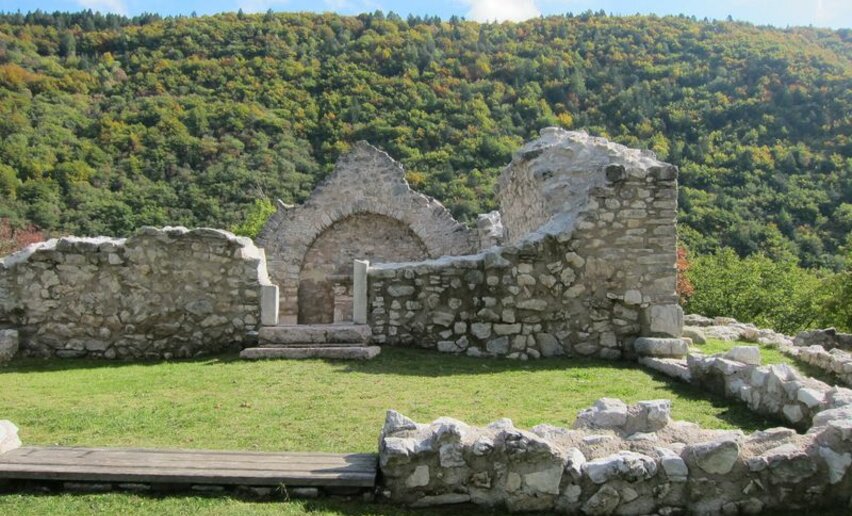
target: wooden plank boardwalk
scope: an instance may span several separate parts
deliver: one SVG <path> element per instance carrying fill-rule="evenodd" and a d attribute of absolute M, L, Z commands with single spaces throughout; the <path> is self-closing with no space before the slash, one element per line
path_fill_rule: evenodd
<path fill-rule="evenodd" d="M 0 456 L 0 479 L 53 480 L 79 482 L 270 486 L 341 487 L 371 487 L 375 485 L 377 470 L 377 457 L 372 454 L 288 453 L 277 453 L 119 448 L 41 447 L 21 447 Z"/>

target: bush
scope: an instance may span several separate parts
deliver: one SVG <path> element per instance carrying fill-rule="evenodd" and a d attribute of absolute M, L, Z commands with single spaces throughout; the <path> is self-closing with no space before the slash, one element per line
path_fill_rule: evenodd
<path fill-rule="evenodd" d="M 274 203 L 268 199 L 262 199 L 256 199 L 254 203 L 248 208 L 244 221 L 240 224 L 232 228 L 232 232 L 238 235 L 247 236 L 254 239 L 268 219 L 276 210 Z"/>
<path fill-rule="evenodd" d="M 685 274 L 694 287 L 694 293 L 684 304 L 687 311 L 710 316 L 726 316 L 791 334 L 807 328 L 835 325 L 842 330 L 849 330 L 847 319 L 844 325 L 836 310 L 836 297 L 844 282 L 849 282 L 849 271 L 837 273 L 800 268 L 794 259 L 773 260 L 762 254 L 755 254 L 741 259 L 731 248 L 724 248 L 714 254 L 696 256 Z"/>

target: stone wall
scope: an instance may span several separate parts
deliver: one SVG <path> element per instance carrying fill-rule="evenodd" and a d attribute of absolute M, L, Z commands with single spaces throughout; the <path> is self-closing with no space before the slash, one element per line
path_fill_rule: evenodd
<path fill-rule="evenodd" d="M 19 329 L 21 354 L 33 356 L 124 358 L 185 357 L 224 350 L 245 341 L 247 332 L 258 329 L 261 319 L 261 298 L 265 290 L 275 290 L 268 280 L 263 252 L 247 238 L 214 229 L 144 228 L 127 239 L 65 237 L 38 244 L 5 258 L 0 266 L 0 322 Z"/>
<path fill-rule="evenodd" d="M 842 383 L 852 386 L 852 335 L 838 332 L 833 328 L 810 330 L 799 333 L 795 338 L 778 333 L 770 329 L 760 329 L 752 324 L 739 322 L 734 319 L 725 317 L 708 318 L 700 315 L 690 314 L 685 317 L 684 335 L 702 343 L 707 337 L 728 341 L 739 341 L 753 342 L 773 347 L 788 356 L 822 370 Z"/>
<path fill-rule="evenodd" d="M 279 209 L 267 222 L 255 241 L 266 250 L 271 280 L 281 288 L 280 314 L 284 323 L 309 322 L 298 320 L 300 283 L 306 255 L 325 232 L 339 230 L 337 225 L 348 218 L 359 215 L 375 215 L 374 221 L 383 220 L 389 223 L 378 226 L 378 234 L 356 236 L 350 232 L 352 238 L 339 240 L 338 252 L 348 258 L 367 259 L 372 249 L 375 261 L 401 261 L 471 253 L 478 249 L 479 236 L 456 221 L 445 207 L 435 199 L 413 191 L 406 180 L 403 167 L 383 152 L 364 142 L 358 142 L 337 161 L 334 172 L 319 185 L 304 204 L 294 207 L 279 202 Z M 377 244 L 370 241 L 371 237 L 377 240 L 399 234 L 399 225 L 405 227 L 405 242 L 418 241 L 425 249 L 425 255 L 417 256 L 394 245 L 379 249 Z M 350 259 L 344 281 L 351 281 L 352 263 Z M 342 305 L 346 294 L 342 292 L 337 304 Z"/>
<path fill-rule="evenodd" d="M 502 355 L 522 359 L 566 354 L 594 355 L 610 359 L 632 354 L 632 341 L 639 335 L 679 336 L 682 316 L 675 292 L 675 267 L 676 167 L 657 161 L 650 153 L 634 150 L 586 134 L 550 128 L 543 130 L 541 138 L 522 147 L 502 174 L 500 195 L 502 222 L 512 243 L 492 248 L 475 255 L 442 258 L 415 263 L 373 265 L 368 272 L 369 322 L 373 329 L 375 342 L 437 348 L 441 351 L 477 355 Z"/>
<path fill-rule="evenodd" d="M 823 348 L 827 351 L 834 349 L 838 349 L 852 353 L 852 334 L 848 334 L 839 332 L 834 328 L 810 330 L 799 333 L 793 341 L 793 345 L 799 347 L 808 347 L 817 345 Z"/>
<path fill-rule="evenodd" d="M 573 430 L 541 424 L 528 432 L 517 428 L 505 418 L 480 429 L 450 418 L 441 418 L 430 424 L 419 424 L 390 410 L 379 441 L 382 495 L 393 501 L 419 507 L 464 503 L 507 508 L 512 512 L 539 511 L 550 513 L 599 515 L 610 514 L 755 514 L 780 509 L 848 508 L 852 494 L 852 475 L 848 474 L 852 458 L 852 406 L 822 413 L 804 436 L 786 428 L 775 428 L 746 435 L 737 430 L 704 430 L 693 423 L 670 420 L 670 400 L 651 400 L 628 406 L 616 399 L 603 399 L 579 414 Z"/>
<path fill-rule="evenodd" d="M 788 353 L 801 361 L 823 370 L 831 374 L 841 382 L 852 387 L 852 353 L 843 350 L 839 348 L 833 348 L 829 351 L 819 345 L 813 345 L 806 347 L 800 347 L 789 349 Z"/>

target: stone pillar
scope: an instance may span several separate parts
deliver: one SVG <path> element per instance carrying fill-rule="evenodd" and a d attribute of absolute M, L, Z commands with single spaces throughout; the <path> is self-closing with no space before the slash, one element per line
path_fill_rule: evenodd
<path fill-rule="evenodd" d="M 261 285 L 261 325 L 266 326 L 274 326 L 278 325 L 279 319 L 279 290 L 277 285 Z"/>
<path fill-rule="evenodd" d="M 356 324 L 367 324 L 367 307 L 368 303 L 367 294 L 367 271 L 369 267 L 369 261 L 359 260 L 354 260 L 353 285 L 353 322 Z"/>

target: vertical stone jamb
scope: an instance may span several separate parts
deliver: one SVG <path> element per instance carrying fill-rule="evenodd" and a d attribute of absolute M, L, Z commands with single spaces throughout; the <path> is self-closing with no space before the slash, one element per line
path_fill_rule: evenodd
<path fill-rule="evenodd" d="M 279 319 L 279 287 L 276 285 L 261 285 L 261 325 L 266 326 L 274 326 L 278 325 Z"/>
<path fill-rule="evenodd" d="M 367 309 L 368 305 L 367 292 L 367 273 L 369 266 L 369 261 L 359 260 L 354 260 L 353 283 L 353 322 L 356 324 L 367 324 Z"/>

